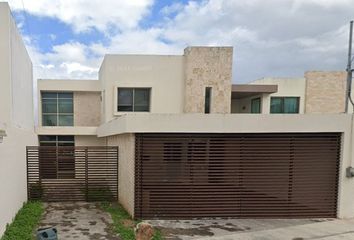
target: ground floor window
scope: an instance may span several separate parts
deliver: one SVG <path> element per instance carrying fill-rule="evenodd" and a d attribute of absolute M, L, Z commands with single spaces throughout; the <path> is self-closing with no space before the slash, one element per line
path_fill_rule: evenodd
<path fill-rule="evenodd" d="M 42 178 L 51 179 L 60 179 L 75 178 L 75 152 L 73 148 L 70 148 L 75 146 L 74 136 L 69 136 L 65 135 L 61 136 L 51 135 L 43 135 L 39 136 L 39 140 L 40 146 L 49 147 L 58 147 L 56 148 L 45 148 L 41 149 L 39 153 L 40 157 L 40 174 Z"/>
<path fill-rule="evenodd" d="M 40 137 L 39 135 L 39 140 L 40 146 L 75 146 L 74 136 L 69 136 L 65 135 L 61 136 L 51 135 L 41 135 Z"/>

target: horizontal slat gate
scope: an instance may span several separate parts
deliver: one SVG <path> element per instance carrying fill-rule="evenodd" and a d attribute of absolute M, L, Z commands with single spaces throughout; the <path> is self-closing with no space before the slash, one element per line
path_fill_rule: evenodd
<path fill-rule="evenodd" d="M 27 178 L 28 200 L 35 200 L 40 199 L 44 201 L 100 201 L 105 200 L 109 201 L 118 199 L 118 147 L 61 147 L 34 146 L 32 147 L 27 147 Z"/>
<path fill-rule="evenodd" d="M 180 218 L 203 217 L 275 218 L 332 217 L 336 217 L 337 201 L 337 188 L 341 134 L 337 133 L 248 134 L 136 134 L 136 182 L 135 213 L 137 217 L 146 218 Z"/>

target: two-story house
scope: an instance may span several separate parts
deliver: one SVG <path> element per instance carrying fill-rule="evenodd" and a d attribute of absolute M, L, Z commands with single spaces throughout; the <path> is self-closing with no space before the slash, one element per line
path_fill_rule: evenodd
<path fill-rule="evenodd" d="M 351 165 L 350 148 L 352 122 L 349 115 L 343 114 L 345 103 L 345 72 L 307 72 L 304 78 L 289 79 L 267 78 L 255 81 L 249 84 L 232 84 L 232 47 L 187 47 L 182 55 L 106 55 L 100 68 L 98 80 L 38 80 L 39 120 L 38 135 L 41 146 L 119 146 L 119 200 L 132 216 L 145 218 L 225 217 L 339 217 L 354 216 L 354 205 L 345 200 L 350 192 L 351 181 L 345 177 L 345 169 Z M 76 171 L 72 164 L 72 169 L 58 168 L 58 179 L 61 172 Z"/>
<path fill-rule="evenodd" d="M 304 78 L 265 78 L 246 84 L 232 84 L 233 47 L 187 47 L 182 55 L 106 55 L 100 68 L 98 80 L 38 80 L 38 125 L 34 133 L 32 65 L 14 22 L 7 4 L 0 4 L 0 202 L 0 235 L 26 199 L 26 180 L 28 198 L 31 199 L 31 191 L 43 194 L 46 183 L 52 183 L 49 194 L 54 194 L 57 189 L 65 193 L 66 200 L 75 195 L 95 195 L 109 192 L 111 186 L 118 187 L 120 202 L 132 216 L 140 218 L 177 218 L 206 217 L 271 218 L 354 217 L 354 186 L 352 166 L 354 166 L 353 131 L 353 115 L 345 113 L 346 87 L 345 72 L 306 72 Z M 119 147 L 119 166 L 117 175 L 117 150 L 112 158 L 105 149 Z M 26 152 L 26 147 L 31 145 L 38 149 L 55 149 L 48 154 L 44 151 Z M 86 188 L 91 180 L 96 186 L 93 193 Z M 109 177 L 108 189 L 96 189 L 107 182 Z M 89 168 L 94 170 L 89 180 L 87 172 Z M 95 162 L 89 162 L 89 155 L 94 158 Z M 29 171 L 35 172 L 35 177 L 30 176 Z M 89 146 L 93 147 L 94 151 L 88 152 Z M 80 186 L 73 191 L 71 186 Z"/>

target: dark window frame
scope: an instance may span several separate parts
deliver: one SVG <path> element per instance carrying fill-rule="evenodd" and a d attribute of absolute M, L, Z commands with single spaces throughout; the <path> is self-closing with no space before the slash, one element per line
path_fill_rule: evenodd
<path fill-rule="evenodd" d="M 259 97 L 251 99 L 251 107 L 250 112 L 253 114 L 260 114 L 262 111 L 262 101 L 261 97 Z M 253 104 L 255 101 L 259 101 L 259 112 L 253 112 Z"/>
<path fill-rule="evenodd" d="M 61 144 L 71 143 L 73 144 L 69 146 L 75 146 L 75 136 L 73 135 L 39 135 L 38 138 L 40 146 L 45 146 L 41 144 L 43 143 L 46 144 L 51 143 L 55 143 L 55 145 L 52 145 L 58 147 L 63 145 L 59 145 Z M 58 139 L 63 138 L 65 137 L 72 137 L 72 140 L 60 140 Z M 42 140 L 44 137 L 55 138 L 55 140 Z"/>
<path fill-rule="evenodd" d="M 117 104 L 117 109 L 116 107 L 117 112 L 150 112 L 151 110 L 151 88 L 147 87 L 118 87 L 117 90 L 117 100 L 116 98 Z M 146 90 L 148 93 L 148 101 L 147 108 L 149 108 L 145 111 L 146 110 L 136 110 L 137 106 L 138 107 L 135 103 L 135 94 L 136 90 Z M 132 104 L 130 105 L 123 105 L 119 103 L 119 90 L 131 90 L 132 92 L 132 100 L 131 98 Z M 120 110 L 120 106 L 127 107 L 131 107 L 131 110 Z"/>
<path fill-rule="evenodd" d="M 75 135 L 39 135 L 38 138 L 40 146 L 45 147 L 51 147 L 56 148 L 55 155 L 55 159 L 53 162 L 53 158 L 51 158 L 52 162 L 48 163 L 48 159 L 43 159 L 43 161 L 46 161 L 47 167 L 49 170 L 49 174 L 45 172 L 47 170 L 42 168 L 41 173 L 43 178 L 54 179 L 74 179 L 76 170 L 75 165 L 75 153 L 74 149 L 75 145 Z M 44 153 L 47 153 L 44 147 Z M 51 165 L 52 169 L 50 169 L 50 163 Z M 63 149 L 59 148 L 63 146 Z M 39 153 L 41 156 L 41 151 Z M 55 174 L 52 173 L 55 172 Z"/>
<path fill-rule="evenodd" d="M 299 114 L 300 106 L 300 97 L 294 96 L 282 96 L 278 97 L 278 96 L 276 97 L 271 97 L 270 102 L 270 113 L 273 114 Z M 290 99 L 288 98 L 292 99 L 296 99 L 297 100 L 296 105 L 296 111 L 294 112 L 285 112 L 285 99 Z M 281 101 L 281 111 L 279 112 L 272 112 L 272 100 L 275 99 L 280 99 Z"/>
<path fill-rule="evenodd" d="M 210 114 L 211 112 L 211 107 L 212 91 L 212 87 L 206 87 L 205 90 L 205 94 L 204 109 L 204 113 L 206 114 Z"/>

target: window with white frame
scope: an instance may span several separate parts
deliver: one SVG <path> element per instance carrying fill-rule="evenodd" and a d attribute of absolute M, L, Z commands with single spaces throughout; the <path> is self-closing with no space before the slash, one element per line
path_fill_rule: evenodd
<path fill-rule="evenodd" d="M 73 126 L 73 92 L 41 92 L 42 108 L 42 126 Z"/>
<path fill-rule="evenodd" d="M 117 89 L 118 93 L 118 98 L 117 111 L 120 112 L 149 112 L 150 110 L 150 88 L 119 88 Z"/>

